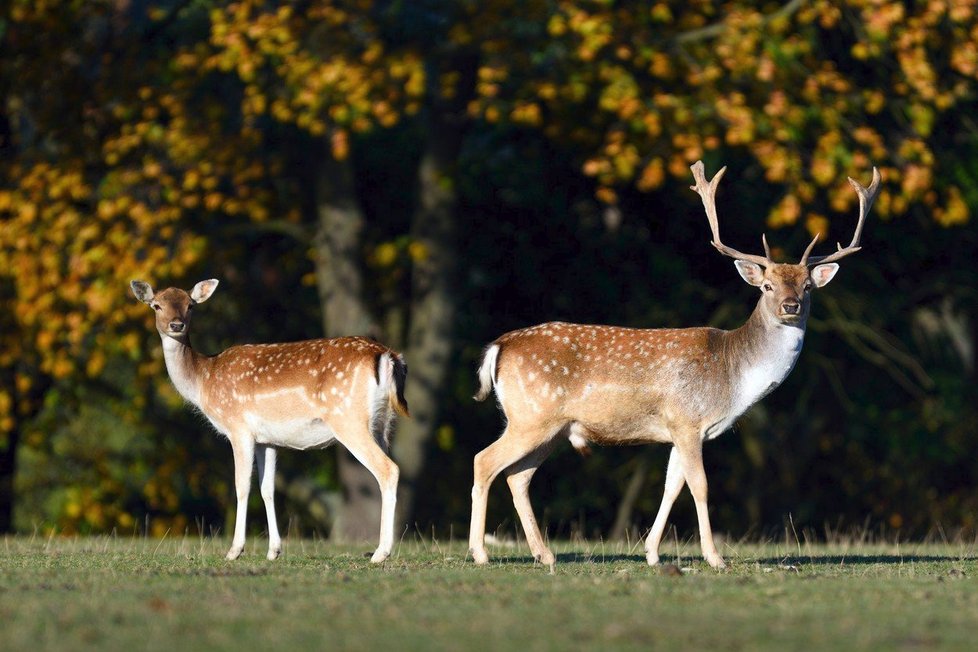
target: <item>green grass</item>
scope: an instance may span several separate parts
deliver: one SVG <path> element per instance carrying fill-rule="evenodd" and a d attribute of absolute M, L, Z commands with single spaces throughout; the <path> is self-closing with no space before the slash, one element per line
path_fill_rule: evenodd
<path fill-rule="evenodd" d="M 340 547 L 321 541 L 287 539 L 284 556 L 273 563 L 264 560 L 264 540 L 252 536 L 243 558 L 231 563 L 222 559 L 228 541 L 208 537 L 157 541 L 137 538 L 15 538 L 0 539 L 0 650 L 231 650 L 280 648 L 350 650 L 537 650 L 610 649 L 831 650 L 974 649 L 978 622 L 978 547 L 975 543 L 943 544 L 725 545 L 721 550 L 731 567 L 718 574 L 698 558 L 698 543 L 664 545 L 664 559 L 686 569 L 682 576 L 668 576 L 646 565 L 640 547 L 589 542 L 555 544 L 558 560 L 555 573 L 530 561 L 525 547 L 490 547 L 491 565 L 478 568 L 466 559 L 464 542 L 402 541 L 386 564 L 373 567 L 363 555 L 367 548 Z"/>

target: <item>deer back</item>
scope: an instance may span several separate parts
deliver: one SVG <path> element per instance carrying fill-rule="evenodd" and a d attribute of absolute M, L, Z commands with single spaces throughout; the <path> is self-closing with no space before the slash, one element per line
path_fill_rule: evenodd
<path fill-rule="evenodd" d="M 592 433 L 589 438 L 602 444 L 665 439 L 669 423 L 679 420 L 700 422 L 716 415 L 730 402 L 729 365 L 724 350 L 724 332 L 713 328 L 667 329 L 638 329 L 553 322 L 504 334 L 489 347 L 496 347 L 494 384 L 499 401 L 510 422 L 538 424 L 543 428 L 575 421 Z"/>
<path fill-rule="evenodd" d="M 381 344 L 360 336 L 289 343 L 234 346 L 211 358 L 204 358 L 198 371 L 201 382 L 200 410 L 223 432 L 246 429 L 257 433 L 259 442 L 276 444 L 299 448 L 328 443 L 320 440 L 330 432 L 345 428 L 348 424 L 368 426 L 387 405 L 404 414 L 408 412 L 403 397 L 403 363 L 399 355 Z"/>

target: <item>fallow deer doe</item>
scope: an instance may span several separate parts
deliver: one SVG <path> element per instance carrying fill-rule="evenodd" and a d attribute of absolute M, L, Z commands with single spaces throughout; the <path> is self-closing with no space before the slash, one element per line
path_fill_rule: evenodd
<path fill-rule="evenodd" d="M 644 545 L 649 565 L 659 563 L 658 549 L 672 505 L 686 483 L 695 501 L 703 556 L 713 568 L 725 566 L 713 540 L 707 505 L 707 482 L 702 459 L 702 443 L 723 433 L 744 412 L 779 385 L 791 371 L 801 351 L 809 312 L 811 288 L 829 284 L 839 267 L 835 261 L 858 251 L 864 222 L 879 189 L 880 177 L 875 167 L 869 189 L 849 179 L 859 198 L 859 217 L 851 244 L 827 256 L 810 256 L 817 236 L 808 246 L 798 264 L 776 264 L 763 237 L 765 256 L 743 254 L 721 243 L 715 203 L 715 191 L 726 167 L 707 184 L 701 160 L 691 167 L 696 184 L 690 187 L 700 195 L 713 234 L 712 244 L 720 253 L 735 259 L 736 268 L 746 282 L 761 289 L 761 297 L 747 323 L 731 332 L 707 327 L 676 329 L 638 329 L 554 322 L 506 333 L 487 347 L 479 370 L 480 388 L 475 398 L 483 401 L 493 389 L 507 422 L 501 437 L 475 456 L 469 547 L 476 564 L 489 561 L 484 542 L 488 488 L 499 473 L 504 472 L 532 554 L 543 563 L 553 565 L 555 558 L 541 535 L 527 494 L 531 478 L 557 441 L 568 438 L 577 449 L 590 443 L 620 445 L 659 442 L 672 444 L 661 505 Z"/>
<path fill-rule="evenodd" d="M 268 559 L 275 559 L 282 552 L 274 505 L 274 482 L 276 447 L 299 449 L 320 448 L 338 441 L 375 476 L 382 493 L 380 541 L 371 561 L 382 562 L 390 555 L 393 543 L 394 515 L 399 469 L 386 453 L 394 412 L 407 416 L 409 410 L 403 395 L 407 369 L 400 354 L 363 336 L 313 340 L 289 343 L 234 346 L 215 356 L 205 356 L 192 349 L 189 337 L 191 309 L 211 297 L 219 282 L 213 279 L 197 283 L 190 293 L 172 287 L 157 293 L 143 281 L 131 281 L 133 294 L 156 311 L 156 327 L 162 339 L 165 363 L 171 380 L 182 397 L 201 411 L 219 432 L 227 436 L 232 446 L 237 507 L 234 535 L 227 559 L 234 560 L 244 551 L 247 506 L 253 464 L 256 459 L 260 488 L 266 511 L 269 540 Z"/>

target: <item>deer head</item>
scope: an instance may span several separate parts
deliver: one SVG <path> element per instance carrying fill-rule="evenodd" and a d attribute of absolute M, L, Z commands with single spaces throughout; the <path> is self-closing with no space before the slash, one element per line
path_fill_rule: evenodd
<path fill-rule="evenodd" d="M 746 282 L 761 289 L 763 312 L 779 322 L 786 324 L 804 323 L 810 310 L 810 293 L 813 288 L 823 287 L 833 279 L 839 268 L 835 261 L 860 250 L 859 242 L 866 217 L 878 192 L 881 178 L 877 169 L 873 167 L 873 179 L 868 190 L 850 177 L 848 181 L 859 197 L 860 212 L 853 239 L 847 247 L 838 246 L 838 250 L 831 255 L 815 257 L 809 256 L 819 238 L 816 234 L 797 264 L 783 264 L 774 262 L 765 236 L 761 236 L 765 255 L 745 254 L 723 244 L 720 238 L 715 201 L 716 188 L 726 169 L 722 167 L 710 182 L 706 182 L 703 161 L 698 161 L 691 168 L 696 184 L 690 187 L 701 196 L 713 236 L 712 245 L 722 254 L 733 258 L 738 272 Z"/>
<path fill-rule="evenodd" d="M 153 308 L 156 313 L 156 325 L 160 334 L 185 343 L 189 336 L 189 328 L 191 313 L 194 306 L 207 300 L 217 288 L 218 280 L 212 279 L 198 282 L 189 294 L 183 290 L 172 287 L 155 294 L 150 284 L 137 280 L 131 281 L 131 289 L 136 298 Z"/>

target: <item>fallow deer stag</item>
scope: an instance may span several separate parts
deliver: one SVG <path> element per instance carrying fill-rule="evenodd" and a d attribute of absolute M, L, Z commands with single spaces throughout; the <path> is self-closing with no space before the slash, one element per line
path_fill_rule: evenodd
<path fill-rule="evenodd" d="M 557 441 L 567 438 L 578 448 L 589 443 L 619 445 L 659 442 L 672 444 L 661 504 L 644 546 L 650 566 L 659 562 L 658 550 L 670 510 L 684 484 L 688 484 L 695 503 L 703 556 L 713 568 L 725 566 L 713 540 L 707 505 L 707 482 L 702 459 L 702 443 L 723 433 L 745 411 L 779 385 L 791 371 L 801 351 L 809 312 L 811 288 L 829 284 L 838 269 L 838 260 L 858 251 L 864 222 L 879 189 L 880 177 L 875 167 L 869 189 L 849 179 L 859 198 L 859 216 L 852 243 L 827 256 L 810 256 L 818 237 L 810 243 L 798 264 L 774 263 L 764 237 L 765 256 L 743 254 L 721 243 L 714 196 L 725 167 L 708 184 L 701 161 L 690 167 L 712 231 L 712 246 L 733 259 L 744 281 L 761 289 L 761 297 L 747 323 L 731 332 L 707 327 L 676 329 L 640 329 L 561 323 L 547 323 L 507 333 L 487 347 L 478 373 L 481 386 L 475 398 L 483 401 L 493 389 L 507 422 L 501 437 L 475 456 L 469 547 L 476 564 L 489 561 L 484 542 L 488 488 L 499 473 L 504 472 L 532 554 L 543 563 L 553 565 L 555 558 L 541 535 L 527 494 L 531 478 Z"/>
<path fill-rule="evenodd" d="M 188 335 L 192 307 L 209 299 L 219 283 L 213 279 L 197 283 L 190 293 L 172 287 L 157 293 L 143 281 L 131 281 L 133 294 L 156 311 L 156 327 L 162 339 L 165 363 L 172 382 L 182 397 L 201 411 L 219 432 L 227 436 L 232 446 L 237 507 L 234 535 L 227 559 L 236 559 L 244 549 L 247 505 L 253 464 L 256 459 L 260 488 L 266 511 L 269 540 L 268 559 L 275 559 L 282 552 L 274 505 L 274 479 L 277 446 L 298 449 L 321 448 L 337 440 L 374 475 L 383 493 L 379 545 L 371 559 L 375 563 L 383 561 L 392 553 L 395 503 L 399 469 L 386 453 L 394 413 L 409 415 L 403 392 L 407 371 L 401 355 L 374 341 L 359 336 L 288 343 L 234 346 L 215 356 L 205 356 L 192 349 Z"/>

